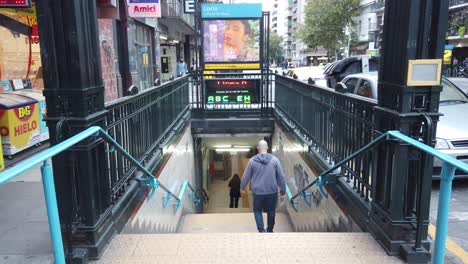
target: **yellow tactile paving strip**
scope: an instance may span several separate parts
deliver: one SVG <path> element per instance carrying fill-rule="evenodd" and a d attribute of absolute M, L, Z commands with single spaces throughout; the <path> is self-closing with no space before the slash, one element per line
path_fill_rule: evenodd
<path fill-rule="evenodd" d="M 213 233 L 209 234 L 159 234 L 137 235 L 118 235 L 109 246 L 101 260 L 94 263 L 176 263 L 234 263 L 238 264 L 253 263 L 277 264 L 298 263 L 310 263 L 314 264 L 323 263 L 375 263 L 382 264 L 403 262 L 396 258 L 387 256 L 383 249 L 375 241 L 370 234 L 362 233 L 256 233 Z"/>

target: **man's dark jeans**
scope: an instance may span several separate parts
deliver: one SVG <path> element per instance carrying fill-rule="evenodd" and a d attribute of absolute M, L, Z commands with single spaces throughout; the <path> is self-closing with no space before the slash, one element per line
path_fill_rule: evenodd
<path fill-rule="evenodd" d="M 267 232 L 273 232 L 275 221 L 275 212 L 278 196 L 277 192 L 272 194 L 260 195 L 253 194 L 253 207 L 255 219 L 257 226 L 258 232 L 265 232 L 264 225 L 263 216 L 262 214 L 264 210 L 267 214 Z"/>

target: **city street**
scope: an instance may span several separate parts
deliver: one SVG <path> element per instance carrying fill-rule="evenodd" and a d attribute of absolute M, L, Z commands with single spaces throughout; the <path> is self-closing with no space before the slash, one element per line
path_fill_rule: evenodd
<path fill-rule="evenodd" d="M 371 264 L 404 263 L 468 264 L 468 178 L 453 180 L 449 196 L 447 187 L 440 189 L 440 180 L 430 181 L 434 174 L 447 176 L 468 174 L 468 0 L 337 0 L 199 0 L 110 0 L 86 1 L 42 0 L 0 0 L 0 147 L 0 264 L 85 263 L 349 263 Z M 287 235 L 247 234 L 242 233 L 269 233 L 286 230 Z M 251 199 L 238 208 L 246 193 Z M 275 213 L 281 227 L 275 230 Z M 217 184 L 214 180 L 218 175 L 225 180 Z M 218 217 L 237 221 L 216 221 Z M 430 165 L 428 155 L 437 160 Z M 262 223 L 262 212 L 268 215 Z"/>

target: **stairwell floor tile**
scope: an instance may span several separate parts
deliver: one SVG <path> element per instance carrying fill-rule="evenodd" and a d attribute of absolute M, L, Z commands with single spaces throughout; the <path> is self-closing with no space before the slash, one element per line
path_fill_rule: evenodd
<path fill-rule="evenodd" d="M 308 249 L 310 250 L 306 251 L 315 256 L 318 255 L 335 255 L 344 256 L 351 255 L 355 255 L 355 253 L 353 250 L 349 250 L 343 249 L 342 250 L 338 249 L 329 249 L 325 248 L 323 249 Z"/>
<path fill-rule="evenodd" d="M 217 259 L 218 256 L 214 255 L 178 255 L 176 258 L 176 262 L 179 263 L 196 263 L 205 264 L 212 263 L 216 263 Z"/>
<path fill-rule="evenodd" d="M 145 256 L 130 256 L 132 257 L 124 256 L 120 256 L 122 257 L 107 258 L 106 260 L 102 261 L 98 261 L 92 264 L 156 264 L 163 263 L 163 262 L 159 262 L 157 258 Z M 171 262 L 164 262 L 166 263 L 173 263 Z"/>
<path fill-rule="evenodd" d="M 268 263 L 268 259 L 266 255 L 262 255 L 256 254 L 258 255 L 237 255 L 223 256 L 221 255 L 217 257 L 216 263 L 237 264 L 266 264 Z"/>
<path fill-rule="evenodd" d="M 139 243 L 135 249 L 134 254 L 136 256 L 174 256 L 177 254 L 178 250 L 178 245 L 174 243 L 175 244 L 169 245 L 164 245 L 162 242 L 161 244 L 155 243 L 141 243 L 140 245 Z"/>
<path fill-rule="evenodd" d="M 243 250 L 229 249 L 223 250 L 225 249 L 221 250 L 220 250 L 218 255 L 221 257 L 225 257 L 227 259 L 239 257 L 242 258 L 247 259 L 251 257 L 266 257 L 268 253 L 263 250 Z"/>
<path fill-rule="evenodd" d="M 387 256 L 387 253 L 378 245 L 374 246 L 364 247 L 357 247 L 353 249 L 355 255 L 360 255 L 367 256 L 365 255 L 374 256 Z"/>
<path fill-rule="evenodd" d="M 179 248 L 177 252 L 177 255 L 180 256 L 216 256 L 220 253 L 217 252 L 219 251 L 218 249 L 214 247 L 215 248 L 199 248 L 201 249 L 193 248 L 189 248 L 191 249 L 185 248 Z"/>
<path fill-rule="evenodd" d="M 376 263 L 381 264 L 401 264 L 405 263 L 405 262 L 396 257 L 388 256 L 360 256 L 359 257 L 361 264 L 372 264 Z"/>
<path fill-rule="evenodd" d="M 313 264 L 317 263 L 314 258 L 313 256 L 306 254 L 285 254 L 283 255 L 269 255 L 268 258 L 268 264 L 277 264 L 294 263 Z"/>
<path fill-rule="evenodd" d="M 105 255 L 112 256 L 129 256 L 133 255 L 134 252 L 138 242 L 138 238 L 137 238 L 133 236 L 116 236 L 112 241 L 108 247 L 105 252 Z"/>
<path fill-rule="evenodd" d="M 361 264 L 361 262 L 358 256 L 352 255 L 317 255 L 319 256 L 314 256 L 316 263 L 320 263 L 320 264 L 324 263 L 329 264 Z"/>
<path fill-rule="evenodd" d="M 286 255 L 290 254 L 295 255 L 306 255 L 310 254 L 310 250 L 309 250 L 305 248 L 298 248 L 294 249 L 288 248 L 290 249 L 283 249 L 267 250 L 267 254 L 270 255 L 282 255 L 282 254 Z"/>

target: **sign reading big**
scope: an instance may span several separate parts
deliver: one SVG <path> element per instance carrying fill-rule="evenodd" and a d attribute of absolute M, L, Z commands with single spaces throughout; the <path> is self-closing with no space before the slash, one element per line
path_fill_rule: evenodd
<path fill-rule="evenodd" d="M 157 18 L 161 17 L 161 15 L 160 0 L 127 0 L 128 6 L 128 12 L 130 17 L 139 18 Z"/>

